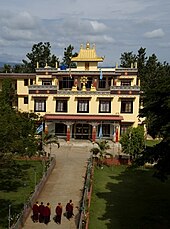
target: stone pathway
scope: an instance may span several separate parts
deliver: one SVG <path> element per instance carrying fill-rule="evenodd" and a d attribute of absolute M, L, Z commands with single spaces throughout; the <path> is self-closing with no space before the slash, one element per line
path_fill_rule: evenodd
<path fill-rule="evenodd" d="M 79 217 L 78 212 L 78 208 L 75 207 L 80 205 L 79 204 L 81 200 L 83 187 L 84 183 L 84 178 L 86 170 L 87 161 L 90 155 L 90 150 L 92 147 L 92 143 L 87 141 L 82 141 L 71 143 L 67 143 L 63 141 L 59 150 L 55 144 L 52 148 L 52 152 L 56 157 L 56 165 L 45 186 L 40 195 L 38 199 L 39 202 L 43 201 L 45 205 L 48 201 L 51 205 L 52 212 L 51 217 L 51 221 L 48 225 L 37 223 L 33 223 L 31 219 L 31 213 L 26 222 L 23 228 L 26 229 L 39 229 L 48 228 L 52 229 L 56 228 L 65 229 L 77 229 L 77 222 Z M 61 225 L 57 225 L 53 220 L 55 213 L 55 208 L 58 202 L 61 202 L 63 207 L 63 212 L 65 209 L 65 205 L 71 198 L 74 203 L 74 217 L 69 222 L 63 215 Z"/>

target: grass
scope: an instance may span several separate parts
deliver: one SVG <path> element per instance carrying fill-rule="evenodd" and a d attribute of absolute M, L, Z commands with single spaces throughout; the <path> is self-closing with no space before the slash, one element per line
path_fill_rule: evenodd
<path fill-rule="evenodd" d="M 1 204 L 0 213 L 0 228 L 3 229 L 8 227 L 8 217 L 9 205 L 11 205 L 11 223 L 16 220 L 17 215 L 20 214 L 23 208 L 24 204 L 28 199 L 33 192 L 35 187 L 35 183 L 38 183 L 42 176 L 43 172 L 43 166 L 41 161 L 29 161 L 18 160 L 13 162 L 9 162 L 9 166 L 6 166 L 2 168 L 0 168 L 0 200 Z"/>
<path fill-rule="evenodd" d="M 166 229 L 170 228 L 170 219 L 169 215 L 170 209 L 170 181 L 163 183 L 155 178 L 152 177 L 153 172 L 152 169 L 143 169 L 145 168 L 137 169 L 131 169 L 125 166 L 115 166 L 113 167 L 104 167 L 103 170 L 95 168 L 94 177 L 94 182 L 92 198 L 90 210 L 90 220 L 89 229 L 152 229 Z"/>
<path fill-rule="evenodd" d="M 146 146 L 153 146 L 159 143 L 160 143 L 161 140 L 146 140 Z"/>

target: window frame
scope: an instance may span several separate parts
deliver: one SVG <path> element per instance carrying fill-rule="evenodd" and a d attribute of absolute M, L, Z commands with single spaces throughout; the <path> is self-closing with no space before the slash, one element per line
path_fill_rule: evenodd
<path fill-rule="evenodd" d="M 77 104 L 77 113 L 89 113 L 89 99 L 78 99 Z M 87 106 L 87 108 L 85 107 L 80 107 L 83 106 Z"/>
<path fill-rule="evenodd" d="M 24 86 L 28 86 L 29 84 L 29 83 L 28 79 L 24 79 Z"/>
<path fill-rule="evenodd" d="M 99 79 L 98 86 L 99 89 L 105 89 L 106 87 L 106 77 L 101 78 L 103 79 Z"/>
<path fill-rule="evenodd" d="M 34 99 L 34 112 L 46 112 L 46 99 L 42 98 L 43 99 Z"/>
<path fill-rule="evenodd" d="M 52 80 L 48 79 L 50 80 L 42 80 L 42 85 L 47 85 L 45 86 L 49 85 L 52 85 Z"/>
<path fill-rule="evenodd" d="M 121 106 L 120 113 L 133 114 L 133 100 L 121 100 Z"/>
<path fill-rule="evenodd" d="M 28 96 L 24 96 L 24 104 L 28 104 Z"/>
<path fill-rule="evenodd" d="M 129 79 L 121 79 L 121 86 L 131 86 L 132 81 Z"/>
<path fill-rule="evenodd" d="M 101 99 L 99 101 L 99 113 L 111 113 L 111 100 L 107 100 Z M 106 109 L 108 105 L 109 109 Z"/>
<path fill-rule="evenodd" d="M 68 112 L 68 101 L 66 100 L 58 100 L 57 98 L 56 103 L 56 107 L 55 111 L 58 112 Z"/>

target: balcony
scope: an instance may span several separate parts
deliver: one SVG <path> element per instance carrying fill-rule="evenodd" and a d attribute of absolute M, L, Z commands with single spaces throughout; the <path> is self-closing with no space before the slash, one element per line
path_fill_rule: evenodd
<path fill-rule="evenodd" d="M 95 95 L 93 94 L 98 95 L 110 95 L 110 91 L 89 91 L 91 90 L 83 91 L 79 90 L 75 91 L 69 90 L 58 90 L 57 93 L 59 95 Z"/>
<path fill-rule="evenodd" d="M 57 94 L 57 86 L 55 85 L 31 85 L 28 87 L 29 93 L 30 94 Z"/>
<path fill-rule="evenodd" d="M 110 93 L 113 94 L 125 94 L 123 95 L 127 94 L 138 95 L 140 94 L 140 86 L 134 85 L 136 86 L 111 86 L 110 89 Z"/>

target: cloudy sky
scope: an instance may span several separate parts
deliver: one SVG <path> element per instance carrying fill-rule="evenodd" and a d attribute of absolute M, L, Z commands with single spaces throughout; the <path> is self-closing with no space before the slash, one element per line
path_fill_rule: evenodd
<path fill-rule="evenodd" d="M 1 0 L 0 11 L 0 61 L 12 61 L 19 62 L 23 59 L 26 59 L 26 54 L 31 51 L 33 44 L 49 41 L 52 47 L 51 52 L 61 59 L 65 48 L 70 44 L 74 46 L 74 51 L 78 52 L 81 44 L 85 44 L 88 40 L 91 44 L 96 43 L 97 56 L 105 56 L 105 60 L 102 66 L 114 66 L 116 62 L 120 63 L 120 53 L 132 51 L 136 54 L 140 47 L 146 48 L 148 56 L 155 52 L 160 62 L 166 61 L 170 64 L 170 0 L 85 0 L 30 0 L 26 1 L 22 0 Z"/>

